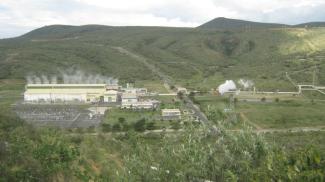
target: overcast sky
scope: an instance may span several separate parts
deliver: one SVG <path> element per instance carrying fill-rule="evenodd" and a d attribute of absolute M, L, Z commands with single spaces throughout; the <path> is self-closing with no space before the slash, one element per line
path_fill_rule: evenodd
<path fill-rule="evenodd" d="M 325 21 L 325 0 L 0 0 L 0 38 L 4 38 L 17 36 L 39 27 L 54 24 L 64 24 L 75 25 L 94 24 L 113 25 L 117 26 L 124 25 L 163 26 L 194 27 L 206 22 L 217 17 L 224 17 L 266 22 L 272 22 L 294 24 L 311 21 Z"/>

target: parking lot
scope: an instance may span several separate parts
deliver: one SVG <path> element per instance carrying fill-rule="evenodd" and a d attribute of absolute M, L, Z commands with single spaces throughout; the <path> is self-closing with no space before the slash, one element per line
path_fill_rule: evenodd
<path fill-rule="evenodd" d="M 15 107 L 15 110 L 18 116 L 23 119 L 27 122 L 32 124 L 36 126 L 47 126 L 63 128 L 87 128 L 93 126 L 98 126 L 102 120 L 102 115 L 97 114 L 93 113 L 87 108 L 79 106 L 69 105 L 42 105 L 24 104 L 20 104 Z"/>

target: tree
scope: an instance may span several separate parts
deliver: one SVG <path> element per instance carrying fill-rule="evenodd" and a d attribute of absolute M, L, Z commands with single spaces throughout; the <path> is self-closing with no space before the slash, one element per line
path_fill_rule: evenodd
<path fill-rule="evenodd" d="M 123 117 L 119 117 L 118 120 L 119 123 L 122 124 L 127 120 Z"/>
<path fill-rule="evenodd" d="M 134 127 L 135 131 L 141 132 L 145 131 L 146 128 L 145 127 L 146 122 L 145 118 L 143 118 L 139 120 L 134 124 Z"/>

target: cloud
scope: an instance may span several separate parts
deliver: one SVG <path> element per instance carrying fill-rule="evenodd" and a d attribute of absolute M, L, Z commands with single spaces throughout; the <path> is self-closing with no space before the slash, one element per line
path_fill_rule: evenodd
<path fill-rule="evenodd" d="M 216 17 L 225 17 L 243 19 L 255 21 L 275 22 L 293 24 L 308 21 L 320 21 L 325 19 L 325 13 L 323 10 L 325 7 L 325 1 L 321 0 L 222 0 L 131 0 L 52 0 L 0 0 L 0 38 L 16 36 L 36 28 L 47 25 L 56 24 L 85 25 L 83 24 L 99 24 L 121 26 L 133 25 L 150 26 L 164 26 L 193 27 L 197 26 Z"/>

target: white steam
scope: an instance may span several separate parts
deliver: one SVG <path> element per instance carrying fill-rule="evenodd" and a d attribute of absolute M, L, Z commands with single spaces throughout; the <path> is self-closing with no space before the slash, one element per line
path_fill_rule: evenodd
<path fill-rule="evenodd" d="M 114 78 L 105 76 L 98 74 L 87 74 L 81 71 L 67 72 L 60 71 L 60 74 L 56 75 L 42 75 L 38 76 L 34 75 L 28 75 L 26 76 L 26 80 L 28 84 L 56 84 L 60 82 L 60 83 L 67 84 L 106 84 L 113 85 L 118 84 L 118 80 Z"/>
<path fill-rule="evenodd" d="M 41 79 L 43 84 L 49 84 L 50 82 L 48 78 L 46 77 L 48 76 L 42 75 L 41 74 Z"/>
<path fill-rule="evenodd" d="M 52 76 L 50 82 L 52 84 L 57 84 L 57 76 Z"/>
<path fill-rule="evenodd" d="M 242 86 L 244 89 L 248 89 L 253 87 L 254 86 L 254 82 L 251 80 L 240 79 L 239 81 L 238 79 L 238 84 Z"/>
<path fill-rule="evenodd" d="M 236 86 L 233 80 L 226 80 L 225 83 L 222 84 L 218 86 L 218 90 L 221 95 L 222 95 L 227 92 L 231 90 L 235 90 L 236 88 Z"/>

